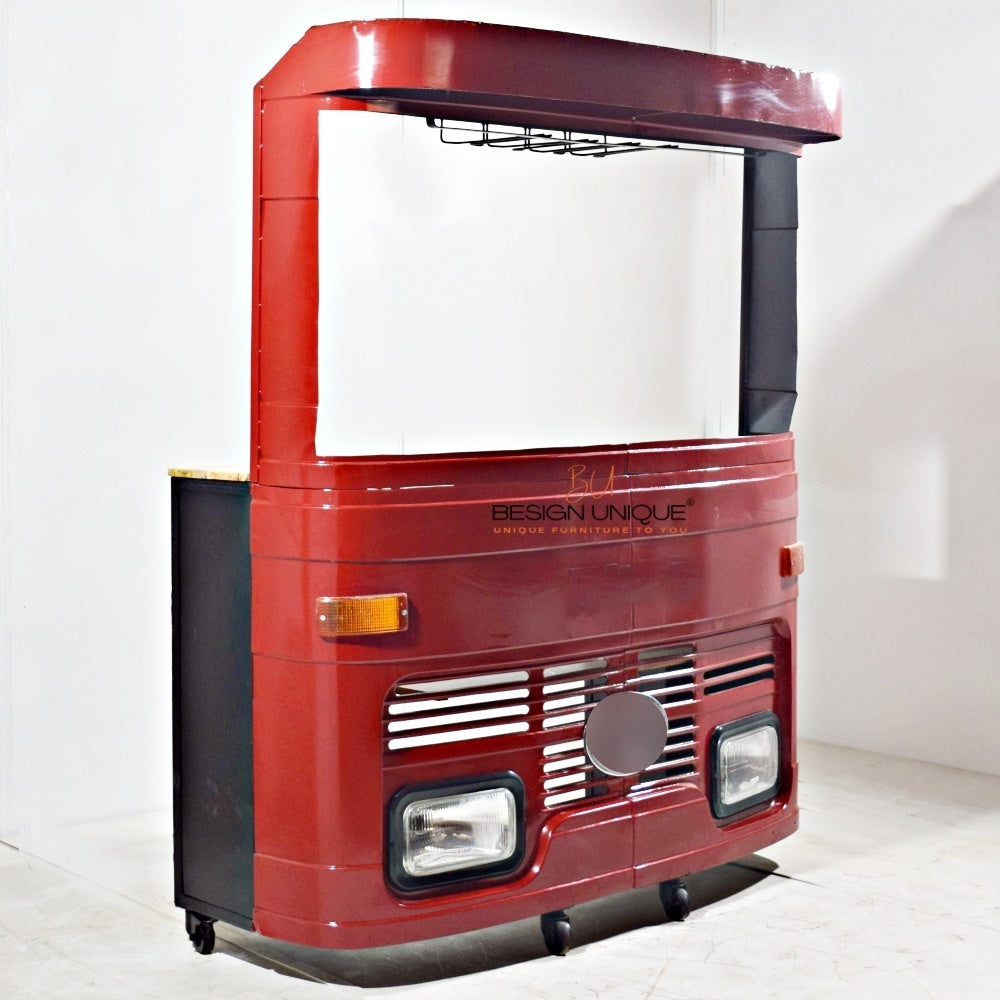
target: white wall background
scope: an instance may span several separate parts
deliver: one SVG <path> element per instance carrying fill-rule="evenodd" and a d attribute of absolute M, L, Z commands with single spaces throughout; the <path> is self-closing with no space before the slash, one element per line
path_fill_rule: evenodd
<path fill-rule="evenodd" d="M 100 867 L 80 824 L 167 807 L 170 793 L 168 465 L 245 463 L 247 447 L 252 85 L 312 23 L 400 13 L 398 0 L 344 2 L 181 0 L 169 6 L 97 0 L 87 4 L 3 0 L 5 146 L 0 162 L 7 199 L 0 236 L 0 462 L 2 626 L 0 677 L 0 830 L 15 832 L 26 849 L 88 875 Z M 807 151 L 801 172 L 799 450 L 803 489 L 801 533 L 809 554 L 801 607 L 801 731 L 806 736 L 1000 773 L 998 623 L 988 599 L 1000 589 L 996 451 L 1000 364 L 993 334 L 1000 297 L 995 234 L 1000 227 L 1000 139 L 987 138 L 996 107 L 989 73 L 1000 36 L 1000 10 L 983 0 L 959 3 L 759 0 L 409 2 L 405 15 L 466 17 L 573 30 L 731 54 L 841 73 L 845 83 L 845 143 Z"/>
<path fill-rule="evenodd" d="M 804 67 L 835 71 L 843 80 L 845 140 L 807 153 L 800 171 L 800 401 L 795 422 L 802 489 L 800 532 L 808 554 L 801 593 L 800 690 L 801 732 L 822 740 L 1000 774 L 1000 618 L 993 604 L 1000 587 L 1000 330 L 1000 138 L 996 130 L 995 52 L 1000 40 L 1000 7 L 985 0 L 954 3 L 842 0 L 806 3 L 727 0 L 723 52 L 760 60 L 792 57 Z"/>

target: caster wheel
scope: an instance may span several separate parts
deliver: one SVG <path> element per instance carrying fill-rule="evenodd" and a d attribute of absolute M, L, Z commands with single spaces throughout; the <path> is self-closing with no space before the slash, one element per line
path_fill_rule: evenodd
<path fill-rule="evenodd" d="M 204 955 L 210 954 L 214 950 L 215 940 L 214 921 L 188 910 L 185 922 L 189 938 L 197 952 Z"/>
<path fill-rule="evenodd" d="M 690 913 L 690 902 L 689 893 L 683 882 L 679 880 L 675 880 L 659 883 L 659 896 L 665 915 L 669 921 L 684 921 Z"/>
<path fill-rule="evenodd" d="M 571 948 L 571 925 L 569 916 L 562 910 L 542 915 L 540 919 L 542 933 L 545 945 L 550 954 L 558 956 L 565 956 Z"/>

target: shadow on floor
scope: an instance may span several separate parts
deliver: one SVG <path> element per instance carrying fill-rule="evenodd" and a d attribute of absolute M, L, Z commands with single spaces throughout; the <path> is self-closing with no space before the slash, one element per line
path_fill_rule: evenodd
<path fill-rule="evenodd" d="M 547 956 L 537 918 L 524 920 L 434 940 L 358 951 L 323 950 L 279 942 L 227 925 L 217 925 L 216 952 L 228 954 L 248 963 L 291 977 L 315 982 L 367 988 L 396 987 L 452 978 L 514 965 Z M 655 886 L 575 906 L 570 909 L 574 949 L 640 928 L 666 923 Z M 693 912 L 744 892 L 774 873 L 778 865 L 762 856 L 755 855 L 687 878 Z"/>

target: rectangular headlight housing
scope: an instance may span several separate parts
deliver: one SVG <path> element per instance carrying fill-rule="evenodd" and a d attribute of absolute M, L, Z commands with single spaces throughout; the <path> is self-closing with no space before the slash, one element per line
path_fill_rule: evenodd
<path fill-rule="evenodd" d="M 411 890 L 510 872 L 517 868 L 523 856 L 523 785 L 517 776 L 510 772 L 460 784 L 405 790 L 395 797 L 390 808 L 389 827 L 389 871 L 391 881 L 401 889 Z"/>
<path fill-rule="evenodd" d="M 776 714 L 765 712 L 718 727 L 712 737 L 712 809 L 716 818 L 725 818 L 770 800 L 777 794 L 780 782 L 780 747 L 779 724 Z"/>

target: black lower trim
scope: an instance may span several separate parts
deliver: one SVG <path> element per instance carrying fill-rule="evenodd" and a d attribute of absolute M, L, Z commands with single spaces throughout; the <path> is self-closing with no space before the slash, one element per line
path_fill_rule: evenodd
<path fill-rule="evenodd" d="M 180 893 L 175 895 L 175 904 L 189 912 L 198 914 L 210 919 L 223 921 L 228 924 L 248 930 L 254 930 L 251 917 L 246 915 L 234 912 L 205 901 Z"/>

